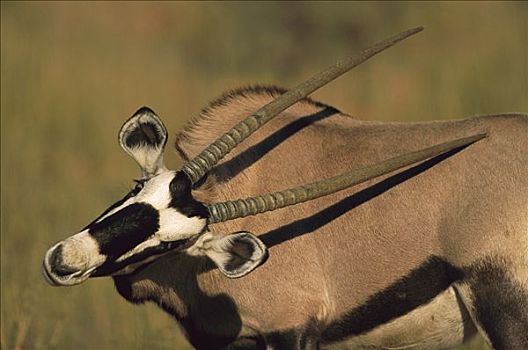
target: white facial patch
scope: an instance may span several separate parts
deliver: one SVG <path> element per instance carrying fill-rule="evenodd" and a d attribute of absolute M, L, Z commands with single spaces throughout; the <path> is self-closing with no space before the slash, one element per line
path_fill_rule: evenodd
<path fill-rule="evenodd" d="M 173 179 L 176 173 L 175 171 L 166 171 L 150 179 L 146 182 L 144 187 L 137 196 L 134 197 L 135 202 L 143 202 L 152 205 L 155 209 L 159 210 L 164 209 L 168 207 L 172 198 L 170 191 L 170 183 Z"/>
<path fill-rule="evenodd" d="M 157 176 L 154 177 L 146 182 L 143 189 L 135 196 L 128 199 L 120 205 L 107 213 L 95 222 L 100 222 L 106 218 L 114 214 L 133 203 L 142 202 L 152 205 L 155 209 L 160 210 L 168 207 L 171 201 L 171 197 L 169 185 L 174 177 L 175 173 L 174 171 L 166 171 Z"/>
<path fill-rule="evenodd" d="M 161 241 L 174 241 L 188 238 L 201 232 L 206 225 L 206 219 L 199 217 L 188 217 L 182 214 L 177 210 L 173 208 L 167 208 L 159 212 L 159 231 L 154 235 Z"/>

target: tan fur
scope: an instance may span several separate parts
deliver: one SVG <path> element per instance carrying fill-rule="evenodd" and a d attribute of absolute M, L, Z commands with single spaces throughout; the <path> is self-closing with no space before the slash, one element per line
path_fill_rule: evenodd
<path fill-rule="evenodd" d="M 347 311 L 359 306 L 377 292 L 383 290 L 435 255 L 458 267 L 468 266 L 487 256 L 502 257 L 514 266 L 516 278 L 527 288 L 528 216 L 528 116 L 517 114 L 477 117 L 463 120 L 411 123 L 393 123 L 362 121 L 338 112 L 309 124 L 281 142 L 239 174 L 232 171 L 255 155 L 243 152 L 271 136 L 288 125 L 329 108 L 308 99 L 289 108 L 242 143 L 212 171 L 206 184 L 192 193 L 199 201 L 212 202 L 251 196 L 295 186 L 340 174 L 351 169 L 375 163 L 387 158 L 449 140 L 484 132 L 488 133 L 488 137 L 360 205 L 346 211 L 324 225 L 292 239 L 283 239 L 300 226 L 292 226 L 275 237 L 273 231 L 299 220 L 317 221 L 317 215 L 332 215 L 344 204 L 340 202 L 388 177 L 379 178 L 330 196 L 288 208 L 209 226 L 212 232 L 227 233 L 244 230 L 262 237 L 274 237 L 284 241 L 269 248 L 270 256 L 265 264 L 243 278 L 232 280 L 225 277 L 216 269 L 210 269 L 206 261 L 180 254 L 168 254 L 130 277 L 134 298 L 147 297 L 184 316 L 192 316 L 197 323 L 217 324 L 212 314 L 190 312 L 211 300 L 225 300 L 225 308 L 235 307 L 242 319 L 241 335 L 259 334 L 304 326 L 313 319 L 321 327 L 339 318 Z M 396 347 L 414 343 L 446 346 L 462 341 L 463 327 L 474 327 L 463 319 L 466 312 L 449 290 L 428 305 L 356 339 L 353 343 L 381 347 Z M 244 117 L 268 102 L 278 93 L 253 90 L 212 104 L 178 136 L 177 148 L 185 160 L 191 158 Z M 428 322 L 416 322 L 413 313 L 421 318 L 429 318 L 442 308 L 445 322 L 438 321 L 433 328 Z M 404 329 L 408 332 L 398 338 L 387 336 Z M 217 332 L 227 331 L 230 325 L 222 324 Z M 427 343 L 427 338 L 434 335 L 435 341 Z"/>

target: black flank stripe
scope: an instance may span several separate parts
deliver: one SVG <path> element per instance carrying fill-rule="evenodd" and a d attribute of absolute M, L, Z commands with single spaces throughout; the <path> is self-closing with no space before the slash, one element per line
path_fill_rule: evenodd
<path fill-rule="evenodd" d="M 371 296 L 364 304 L 346 313 L 343 317 L 329 325 L 322 334 L 322 340 L 329 342 L 335 342 L 351 336 L 365 333 L 400 316 L 404 315 L 416 308 L 429 302 L 440 293 L 445 290 L 455 281 L 463 278 L 463 272 L 440 258 L 433 255 L 423 264 L 384 290 Z"/>
<path fill-rule="evenodd" d="M 472 293 L 477 318 L 492 343 L 494 349 L 528 349 L 528 292 L 520 284 L 509 277 L 508 268 L 498 261 L 488 258 L 470 267 L 465 270 Z"/>

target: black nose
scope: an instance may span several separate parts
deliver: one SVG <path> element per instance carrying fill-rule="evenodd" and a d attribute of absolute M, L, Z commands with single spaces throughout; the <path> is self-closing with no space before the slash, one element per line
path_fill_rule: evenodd
<path fill-rule="evenodd" d="M 77 269 L 64 265 L 62 258 L 62 243 L 55 248 L 51 254 L 49 262 L 53 273 L 60 276 L 67 276 L 79 271 Z"/>

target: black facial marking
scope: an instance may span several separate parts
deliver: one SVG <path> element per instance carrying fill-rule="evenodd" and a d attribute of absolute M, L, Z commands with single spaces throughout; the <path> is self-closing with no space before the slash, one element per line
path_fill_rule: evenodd
<path fill-rule="evenodd" d="M 176 174 L 170 184 L 171 201 L 169 205 L 171 207 L 177 209 L 184 215 L 188 217 L 193 217 L 198 216 L 206 219 L 209 215 L 207 208 L 201 203 L 195 200 L 191 195 L 192 183 L 185 173 L 178 171 Z"/>
<path fill-rule="evenodd" d="M 468 276 L 468 282 L 471 288 L 477 319 L 484 329 L 495 349 L 528 349 L 528 291 L 522 289 L 520 285 L 509 278 L 505 268 L 496 262 L 485 261 L 469 268 L 465 271 Z"/>
<path fill-rule="evenodd" d="M 464 277 L 462 271 L 436 256 L 432 256 L 423 264 L 384 290 L 371 296 L 364 304 L 351 310 L 338 320 L 331 323 L 322 334 L 322 339 L 331 342 L 337 341 L 353 335 L 358 335 L 369 331 L 400 316 L 404 315 L 416 308 L 429 302 L 440 293 L 445 290 L 454 282 Z"/>
<path fill-rule="evenodd" d="M 149 247 L 144 250 L 121 261 L 117 262 L 113 259 L 108 260 L 95 270 L 91 277 L 98 277 L 107 276 L 120 270 L 131 264 L 140 262 L 152 256 L 166 253 L 177 249 L 186 247 L 192 239 L 186 239 L 184 240 L 165 242 L 160 242 L 158 246 Z M 134 270 L 136 272 L 148 265 L 148 263 Z"/>
<path fill-rule="evenodd" d="M 149 204 L 141 203 L 135 203 L 126 207 L 114 214 L 90 226 L 89 233 L 96 239 L 99 244 L 101 253 L 113 257 L 117 257 L 133 248 L 153 234 L 159 229 L 159 215 L 157 210 Z"/>

